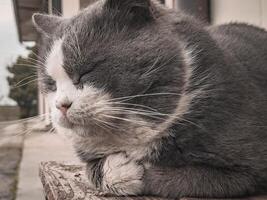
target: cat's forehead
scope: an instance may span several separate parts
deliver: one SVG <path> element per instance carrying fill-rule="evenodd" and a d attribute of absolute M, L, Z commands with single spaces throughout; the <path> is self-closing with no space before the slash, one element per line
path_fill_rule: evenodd
<path fill-rule="evenodd" d="M 90 6 L 69 20 L 65 27 L 61 29 L 60 37 L 56 38 L 51 49 L 47 62 L 47 71 L 53 72 L 52 67 L 62 66 L 66 72 L 70 75 L 82 73 L 80 70 L 92 67 L 89 65 L 94 65 L 104 60 L 109 61 L 110 65 L 118 66 L 118 64 L 129 64 L 127 60 L 134 60 L 134 58 L 139 58 L 136 60 L 146 60 L 146 57 L 155 57 L 154 54 L 157 54 L 157 48 L 159 42 L 158 37 L 158 33 L 155 31 L 158 25 L 157 23 L 151 23 L 147 22 L 143 27 L 126 25 L 127 23 L 122 19 L 116 22 L 112 17 L 115 11 L 111 11 L 103 8 L 105 1 L 99 1 Z M 146 54 L 148 56 L 142 56 Z"/>
<path fill-rule="evenodd" d="M 64 38 L 60 38 L 60 39 L 55 40 L 47 57 L 46 64 L 46 70 L 47 74 L 53 78 L 55 80 L 61 79 L 63 75 L 65 75 L 63 68 L 64 57 L 62 49 L 63 39 Z"/>
<path fill-rule="evenodd" d="M 46 64 L 46 73 L 50 76 L 55 80 L 59 80 L 66 79 L 69 74 L 74 74 L 78 73 L 79 69 L 77 68 L 78 64 L 82 64 L 83 58 L 81 53 L 81 49 L 80 45 L 76 42 L 75 38 L 75 42 L 71 43 L 67 40 L 65 35 L 62 36 L 62 37 L 55 39 L 51 46 L 51 48 L 47 55 Z"/>

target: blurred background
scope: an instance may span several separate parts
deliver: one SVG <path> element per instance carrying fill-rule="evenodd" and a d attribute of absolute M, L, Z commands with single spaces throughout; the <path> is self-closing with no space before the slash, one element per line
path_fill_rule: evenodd
<path fill-rule="evenodd" d="M 0 99 L 0 200 L 30 200 L 45 199 L 42 190 L 42 186 L 38 177 L 38 166 L 41 161 L 56 160 L 66 160 L 78 162 L 67 139 L 62 138 L 55 134 L 50 122 L 49 115 L 49 109 L 45 99 L 38 89 L 38 68 L 44 64 L 44 56 L 48 45 L 42 37 L 35 32 L 31 20 L 32 13 L 38 12 L 61 15 L 65 17 L 70 17 L 74 15 L 81 9 L 96 1 L 97 0 L 0 0 Z M 221 24 L 227 22 L 245 22 L 267 28 L 267 0 L 161 0 L 167 7 L 184 11 L 210 24 Z"/>

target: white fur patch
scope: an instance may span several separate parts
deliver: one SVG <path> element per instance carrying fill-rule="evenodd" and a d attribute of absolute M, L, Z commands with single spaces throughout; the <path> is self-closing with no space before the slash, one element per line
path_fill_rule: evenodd
<path fill-rule="evenodd" d="M 58 72 L 62 71 L 61 70 L 60 68 L 62 67 L 63 63 L 63 59 L 62 45 L 63 41 L 64 40 L 60 39 L 56 41 L 55 41 L 47 58 L 46 63 L 46 68 L 48 75 L 49 75 L 55 80 L 60 76 L 61 76 Z"/>
<path fill-rule="evenodd" d="M 58 39 L 60 40 L 55 41 L 47 58 L 46 65 L 46 69 L 47 73 L 56 83 L 57 90 L 54 92 L 50 92 L 47 96 L 51 111 L 52 121 L 55 127 L 59 125 L 67 126 L 69 124 L 81 125 L 81 127 L 84 125 L 89 125 L 90 121 L 92 121 L 92 118 L 98 118 L 98 120 L 102 120 L 100 114 L 106 110 L 110 110 L 109 105 L 107 102 L 109 100 L 109 96 L 107 93 L 88 84 L 84 85 L 82 89 L 77 89 L 73 83 L 71 79 L 66 72 L 64 68 L 64 57 L 62 49 L 63 39 Z M 55 106 L 61 104 L 72 104 L 68 110 L 65 117 Z M 88 129 L 84 129 L 80 128 L 84 131 L 79 131 L 75 130 L 76 134 L 86 135 L 89 131 Z"/>
<path fill-rule="evenodd" d="M 121 153 L 119 154 L 115 154 L 108 156 L 103 167 L 103 175 L 104 173 L 103 182 L 103 188 L 105 192 L 109 192 L 114 193 L 118 195 L 137 195 L 142 193 L 143 187 L 143 182 L 142 180 L 144 172 L 144 169 L 142 165 L 138 165 L 135 161 L 128 159 L 125 154 Z"/>
<path fill-rule="evenodd" d="M 57 90 L 56 94 L 55 101 L 61 103 L 68 102 L 72 102 L 77 96 L 77 92 L 78 92 L 72 81 L 66 73 L 63 67 L 64 55 L 63 57 L 62 46 L 63 41 L 64 40 L 60 39 L 56 41 L 55 42 L 49 55 L 46 63 L 47 69 L 46 68 L 48 75 L 50 75 L 56 82 Z"/>
<path fill-rule="evenodd" d="M 64 58 L 62 48 L 63 39 L 58 39 L 60 40 L 55 41 L 47 58 L 46 63 L 46 69 L 47 73 L 56 83 L 57 88 L 56 92 L 52 92 L 47 95 L 47 97 L 49 104 L 51 112 L 51 118 L 54 125 L 54 127 L 58 128 L 58 122 L 59 124 L 61 117 L 62 119 L 62 113 L 56 108 L 56 104 L 72 103 L 73 101 L 77 96 L 77 90 L 73 84 L 71 80 L 66 73 L 63 67 L 64 62 Z"/>

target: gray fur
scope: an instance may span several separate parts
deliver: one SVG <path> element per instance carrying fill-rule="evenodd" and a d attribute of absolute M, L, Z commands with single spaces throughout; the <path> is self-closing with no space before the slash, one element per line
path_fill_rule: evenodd
<path fill-rule="evenodd" d="M 49 15 L 41 14 L 40 14 L 37 13 L 32 16 L 33 22 L 38 31 L 45 35 L 49 37 L 50 36 L 54 34 L 58 27 L 59 26 L 63 23 L 63 19 L 61 17 Z"/>
<path fill-rule="evenodd" d="M 186 15 L 166 9 L 154 1 L 146 0 L 101 0 L 87 8 L 71 19 L 62 19 L 61 24 L 51 22 L 54 33 L 50 36 L 50 40 L 63 39 L 64 69 L 80 92 L 86 86 L 94 86 L 98 95 L 83 94 L 85 103 L 70 116 L 78 121 L 68 127 L 75 135 L 74 143 L 78 154 L 84 162 L 88 163 L 90 178 L 99 188 L 118 195 L 133 194 L 131 189 L 141 185 L 130 185 L 134 172 L 136 177 L 142 176 L 142 190 L 135 193 L 175 198 L 181 197 L 230 198 L 267 193 L 267 40 L 267 31 L 245 24 L 230 24 L 219 26 L 207 26 Z M 105 179 L 105 173 L 111 173 L 112 179 L 118 174 L 118 169 L 104 171 L 105 161 L 115 162 L 114 156 L 120 153 L 126 154 L 127 164 L 145 169 L 144 174 L 135 169 L 129 172 L 129 180 L 123 185 L 110 189 L 101 185 Z M 118 118 L 109 119 L 101 118 L 101 120 L 108 120 L 106 126 L 99 127 L 92 124 L 94 118 L 102 107 L 98 107 L 95 114 L 89 106 L 100 101 L 108 102 L 119 98 L 126 104 L 119 104 L 129 110 L 133 109 L 146 110 L 146 115 L 129 113 L 108 113 Z M 44 33 L 50 32 L 46 22 L 50 17 L 35 15 L 34 20 L 39 30 Z M 46 93 L 52 93 L 51 85 L 55 84 L 44 68 L 41 73 L 44 79 L 42 85 Z M 133 95 L 138 95 L 128 99 L 121 98 Z M 103 105 L 115 108 L 116 104 Z M 122 174 L 127 174 L 120 165 Z"/>

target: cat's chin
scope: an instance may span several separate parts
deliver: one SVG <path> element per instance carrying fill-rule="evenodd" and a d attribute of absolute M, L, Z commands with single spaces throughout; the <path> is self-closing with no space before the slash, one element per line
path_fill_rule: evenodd
<path fill-rule="evenodd" d="M 61 117 L 57 120 L 56 124 L 61 127 L 68 129 L 72 129 L 73 127 L 73 123 L 72 123 L 65 117 Z"/>
<path fill-rule="evenodd" d="M 98 129 L 98 130 L 100 129 L 96 126 L 90 123 L 86 124 L 82 124 L 67 118 L 68 117 L 61 117 L 61 118 L 57 120 L 56 124 L 61 127 L 67 129 L 71 130 L 73 133 L 77 133 L 79 135 L 87 135 L 87 134 L 92 132 L 88 130 L 93 130 Z"/>

